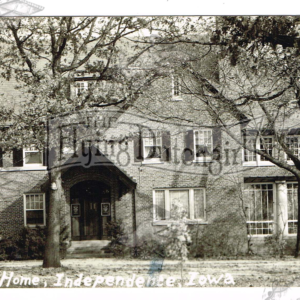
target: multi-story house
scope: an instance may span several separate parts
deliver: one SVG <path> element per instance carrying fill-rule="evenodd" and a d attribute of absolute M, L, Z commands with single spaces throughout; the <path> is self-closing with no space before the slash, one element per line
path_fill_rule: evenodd
<path fill-rule="evenodd" d="M 87 240 L 100 240 L 109 241 L 110 237 L 106 227 L 107 222 L 111 220 L 121 221 L 129 240 L 128 245 L 133 246 L 147 240 L 163 241 L 168 233 L 167 226 L 174 222 L 185 221 L 192 233 L 192 247 L 195 255 L 230 254 L 246 253 L 251 242 L 253 252 L 264 250 L 264 238 L 282 230 L 285 237 L 294 239 L 297 220 L 296 184 L 295 179 L 290 173 L 273 165 L 262 157 L 242 148 L 239 144 L 216 124 L 209 113 L 197 98 L 185 92 L 179 76 L 171 74 L 155 82 L 129 106 L 114 106 L 75 113 L 63 117 L 59 116 L 49 124 L 49 135 L 60 136 L 59 151 L 62 174 L 63 196 L 61 200 L 61 222 L 69 228 L 69 240 L 80 244 Z M 24 226 L 46 226 L 48 200 L 51 187 L 48 181 L 47 165 L 51 160 L 51 154 L 40 153 L 34 146 L 12 151 L 1 150 L 0 181 L 0 231 L 3 238 L 17 235 Z M 75 96 L 85 92 L 94 78 L 81 71 L 75 78 L 72 92 Z M 6 96 L 15 93 L 12 82 L 1 82 L 1 88 Z M 272 132 L 265 134 L 264 149 L 272 151 Z M 250 143 L 261 143 L 254 131 L 248 130 L 246 136 Z M 245 130 L 238 125 L 230 129 L 242 139 Z M 294 145 L 299 131 L 294 130 L 289 136 Z"/>

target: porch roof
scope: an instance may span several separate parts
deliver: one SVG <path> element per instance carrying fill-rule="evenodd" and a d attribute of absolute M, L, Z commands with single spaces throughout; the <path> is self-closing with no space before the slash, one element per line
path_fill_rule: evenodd
<path fill-rule="evenodd" d="M 71 157 L 64 162 L 62 166 L 63 167 L 81 166 L 87 168 L 95 166 L 104 167 L 113 173 L 118 176 L 119 180 L 127 186 L 130 187 L 135 188 L 137 184 L 134 178 L 130 176 L 127 172 L 117 165 L 111 161 L 108 157 L 101 153 L 98 149 L 93 146 L 91 146 L 88 154 L 82 152 L 81 150 L 81 155 Z"/>

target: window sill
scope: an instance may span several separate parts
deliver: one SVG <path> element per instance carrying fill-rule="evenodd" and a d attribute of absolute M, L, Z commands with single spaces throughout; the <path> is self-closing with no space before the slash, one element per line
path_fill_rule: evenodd
<path fill-rule="evenodd" d="M 273 235 L 271 234 L 263 234 L 259 235 L 248 235 L 248 238 L 252 238 L 260 240 L 262 240 L 267 237 L 271 237 Z"/>
<path fill-rule="evenodd" d="M 45 225 L 26 225 L 24 226 L 31 229 L 35 229 L 44 228 L 47 226 Z"/>
<path fill-rule="evenodd" d="M 205 160 L 193 160 L 193 163 L 211 163 L 212 161 L 212 159 L 209 159 Z"/>
<path fill-rule="evenodd" d="M 24 164 L 23 167 L 23 168 L 30 169 L 34 169 L 46 167 L 47 166 L 43 166 L 42 164 L 26 164 L 28 165 Z"/>
<path fill-rule="evenodd" d="M 143 160 L 142 165 L 155 164 L 162 164 L 165 162 L 161 161 L 144 161 Z"/>
<path fill-rule="evenodd" d="M 248 167 L 261 167 L 272 166 L 276 166 L 271 162 L 243 162 L 243 166 Z"/>
<path fill-rule="evenodd" d="M 154 226 L 164 226 L 173 224 L 177 224 L 181 222 L 182 222 L 189 225 L 199 225 L 197 224 L 207 225 L 208 223 L 207 221 L 199 220 L 186 220 L 178 221 L 166 220 L 162 220 L 160 221 L 153 221 L 152 224 Z"/>
<path fill-rule="evenodd" d="M 24 166 L 22 167 L 14 167 L 0 168 L 0 172 L 6 172 L 23 171 L 45 171 L 47 170 L 47 166 L 42 166 L 30 167 Z"/>
<path fill-rule="evenodd" d="M 260 162 L 259 161 L 258 166 L 273 166 L 275 165 L 271 162 Z"/>

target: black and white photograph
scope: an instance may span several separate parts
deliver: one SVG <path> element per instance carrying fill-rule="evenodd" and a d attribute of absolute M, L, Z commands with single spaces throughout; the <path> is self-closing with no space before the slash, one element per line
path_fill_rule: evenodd
<path fill-rule="evenodd" d="M 300 207 L 300 17 L 293 15 L 181 15 L 59 16 L 33 16 L 38 12 L 43 13 L 43 6 L 26 1 L 7 0 L 0 3 L 0 288 L 79 289 L 150 289 L 171 290 L 184 289 L 195 292 L 211 289 L 225 292 L 238 288 L 260 288 L 259 299 L 298 299 L 291 291 L 300 286 L 300 224 L 298 220 Z"/>

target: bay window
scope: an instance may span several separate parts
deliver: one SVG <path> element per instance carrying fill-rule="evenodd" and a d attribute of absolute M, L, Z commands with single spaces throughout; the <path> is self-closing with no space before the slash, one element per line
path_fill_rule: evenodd
<path fill-rule="evenodd" d="M 295 234 L 297 233 L 298 209 L 298 195 L 297 188 L 298 190 L 298 185 L 294 183 L 288 183 L 287 186 L 287 195 L 288 205 L 287 209 L 288 213 L 288 234 Z"/>
<path fill-rule="evenodd" d="M 273 210 L 273 200 L 274 202 L 273 193 L 273 184 L 251 184 L 247 186 L 246 185 L 244 203 L 244 207 L 247 219 L 247 229 L 249 235 L 269 235 L 273 233 L 273 217 L 274 219 Z"/>

